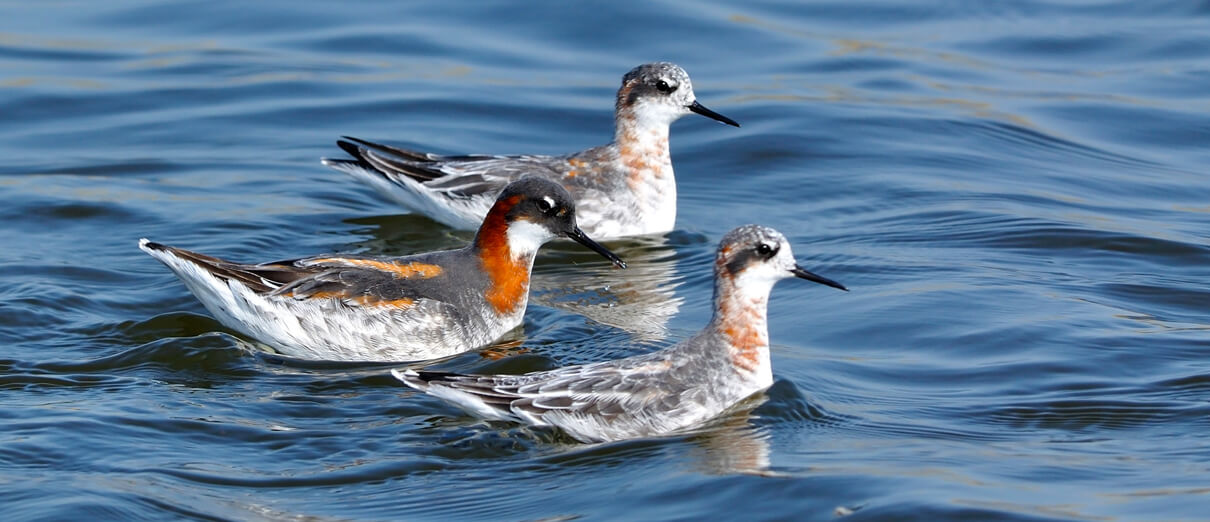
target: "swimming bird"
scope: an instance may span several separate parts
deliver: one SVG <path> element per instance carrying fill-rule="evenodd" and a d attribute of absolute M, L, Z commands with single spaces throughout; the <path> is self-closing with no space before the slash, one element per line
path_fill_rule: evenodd
<path fill-rule="evenodd" d="M 442 357 L 486 346 L 520 324 L 527 306 L 531 270 L 538 247 L 558 236 L 569 237 L 624 268 L 624 262 L 577 228 L 574 202 L 568 192 L 556 183 L 540 178 L 524 178 L 505 187 L 487 214 L 471 244 L 461 249 L 395 257 L 358 256 L 336 254 L 257 264 L 236 263 L 141 239 L 139 247 L 169 267 L 222 324 L 252 337 L 289 356 L 308 359 L 351 361 L 413 361 Z"/>
<path fill-rule="evenodd" d="M 523 176 L 541 176 L 559 182 L 575 197 L 581 226 L 590 236 L 603 240 L 626 236 L 663 233 L 674 229 L 676 214 L 676 187 L 668 144 L 670 123 L 692 112 L 738 128 L 740 124 L 703 106 L 696 99 L 689 76 L 680 66 L 666 62 L 643 64 L 625 74 L 616 96 L 614 141 L 609 144 L 562 156 L 530 155 L 461 155 L 449 156 L 389 146 L 347 136 L 337 144 L 355 159 L 322 159 L 324 164 L 346 172 L 371 186 L 391 200 L 453 228 L 474 229 L 483 218 L 496 194 L 508 183 Z"/>
<path fill-rule="evenodd" d="M 720 243 L 714 263 L 713 315 L 708 325 L 697 334 L 671 348 L 627 358 L 518 375 L 474 375 L 410 370 L 392 370 L 393 375 L 409 386 L 453 403 L 479 417 L 559 428 L 580 441 L 594 442 L 663 435 L 698 425 L 721 414 L 740 401 L 773 385 L 767 324 L 767 302 L 773 285 L 782 278 L 797 277 L 847 291 L 841 284 L 808 271 L 797 264 L 785 236 L 770 228 L 749 224 L 729 232 Z"/>

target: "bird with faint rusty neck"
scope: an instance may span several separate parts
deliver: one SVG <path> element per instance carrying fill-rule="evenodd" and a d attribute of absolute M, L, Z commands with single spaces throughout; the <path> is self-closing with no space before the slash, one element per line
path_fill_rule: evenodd
<path fill-rule="evenodd" d="M 698 426 L 773 384 L 767 322 L 767 300 L 775 283 L 785 278 L 796 277 L 845 290 L 843 285 L 803 269 L 796 262 L 786 237 L 770 228 L 750 224 L 731 231 L 722 240 L 715 258 L 714 313 L 708 325 L 694 336 L 670 348 L 633 357 L 518 375 L 472 375 L 411 370 L 391 372 L 407 385 L 450 402 L 475 415 L 489 419 L 556 427 L 582 442 L 595 442 L 664 435 Z"/>
<path fill-rule="evenodd" d="M 675 228 L 677 195 L 669 147 L 669 128 L 672 122 L 692 112 L 738 128 L 738 123 L 701 105 L 696 99 L 688 73 L 675 64 L 664 62 L 640 65 L 625 74 L 616 96 L 614 140 L 609 144 L 565 155 L 443 155 L 406 149 L 349 137 L 337 142 L 353 159 L 324 158 L 323 163 L 353 176 L 399 204 L 458 230 L 477 227 L 497 194 L 506 184 L 523 176 L 540 176 L 561 183 L 577 201 L 580 227 L 591 236 L 601 240 L 628 236 L 665 233 Z"/>
<path fill-rule="evenodd" d="M 577 226 L 575 203 L 565 189 L 553 182 L 539 178 L 526 178 L 509 184 L 497 197 L 470 244 L 461 249 L 395 257 L 380 257 L 336 254 L 257 264 L 235 263 L 141 239 L 139 247 L 169 267 L 223 325 L 243 333 L 288 356 L 307 359 L 349 361 L 411 361 L 438 358 L 486 346 L 520 324 L 527 306 L 531 271 L 538 247 L 559 236 L 571 238 L 624 268 L 625 264 L 614 254 L 588 237 Z"/>

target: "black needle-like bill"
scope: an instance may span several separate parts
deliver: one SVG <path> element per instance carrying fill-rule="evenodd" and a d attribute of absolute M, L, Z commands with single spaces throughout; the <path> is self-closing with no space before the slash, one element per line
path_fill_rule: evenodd
<path fill-rule="evenodd" d="M 848 291 L 846 287 L 839 283 L 830 279 L 815 274 L 797 265 L 791 271 L 796 277 L 833 287 L 841 290 Z"/>
<path fill-rule="evenodd" d="M 688 106 L 689 110 L 695 113 L 735 127 L 741 127 L 738 123 L 731 119 L 707 108 L 695 100 L 691 105 Z"/>
<path fill-rule="evenodd" d="M 567 233 L 567 237 L 575 241 L 596 252 L 604 257 L 620 268 L 626 268 L 627 264 L 615 254 L 587 236 L 582 230 L 577 227 L 572 231 Z"/>

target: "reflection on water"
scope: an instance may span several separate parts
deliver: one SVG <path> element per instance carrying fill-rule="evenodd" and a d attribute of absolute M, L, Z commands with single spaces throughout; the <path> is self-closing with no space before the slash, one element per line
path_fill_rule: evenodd
<path fill-rule="evenodd" d="M 640 342 L 662 341 L 668 334 L 668 321 L 677 314 L 683 299 L 675 295 L 679 282 L 676 270 L 675 252 L 663 236 L 635 238 L 622 242 L 611 242 L 608 247 L 628 263 L 628 269 L 617 269 L 606 263 L 575 264 L 566 262 L 566 258 L 574 254 L 576 259 L 584 259 L 583 253 L 575 250 L 578 246 L 562 241 L 546 246 L 544 266 L 536 270 L 531 286 L 531 302 L 583 315 L 599 323 L 629 332 Z"/>
<path fill-rule="evenodd" d="M 704 473 L 719 475 L 739 473 L 768 476 L 772 474 L 770 458 L 769 435 L 766 430 L 751 423 L 755 417 L 754 410 L 768 401 L 768 396 L 762 392 L 740 402 L 725 414 L 702 428 L 702 432 L 692 437 L 690 454 L 695 469 Z"/>
<path fill-rule="evenodd" d="M 12 2 L 0 7 L 0 129 L 0 170 L 0 341 L 0 499 L 6 519 L 409 519 L 723 518 L 834 519 L 1192 519 L 1205 518 L 1209 385 L 1206 304 L 1210 298 L 1207 153 L 1210 10 L 1205 2 L 869 0 L 853 2 L 594 3 L 591 18 L 580 3 L 499 3 L 476 12 L 430 3 L 167 2 Z M 456 151 L 557 153 L 597 145 L 610 125 L 618 74 L 638 63 L 664 59 L 679 62 L 694 73 L 696 91 L 745 125 L 725 134 L 709 121 L 678 121 L 669 143 L 677 170 L 678 224 L 673 234 L 607 244 L 631 264 L 622 271 L 568 240 L 551 242 L 538 256 L 525 323 L 495 346 L 426 364 L 446 372 L 520 373 L 634 355 L 677 341 L 708 320 L 714 240 L 739 224 L 756 221 L 788 233 L 802 261 L 851 286 L 843 297 L 787 282 L 769 300 L 775 383 L 763 405 L 678 436 L 585 447 L 558 433 L 480 421 L 401 385 L 382 366 L 288 361 L 221 327 L 169 272 L 133 247 L 137 237 L 161 238 L 233 260 L 254 261 L 334 252 L 398 255 L 461 247 L 473 236 L 407 213 L 319 162 L 343 132 Z"/>

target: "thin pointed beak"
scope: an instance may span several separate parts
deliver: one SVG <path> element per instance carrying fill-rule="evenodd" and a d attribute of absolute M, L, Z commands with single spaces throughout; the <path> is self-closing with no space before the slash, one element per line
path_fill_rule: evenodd
<path fill-rule="evenodd" d="M 705 107 L 695 100 L 692 104 L 688 106 L 689 110 L 697 114 L 707 117 L 725 124 L 733 126 L 738 128 L 741 125 L 729 118 L 713 111 Z"/>
<path fill-rule="evenodd" d="M 798 265 L 795 265 L 795 268 L 790 271 L 797 277 L 836 288 L 845 291 L 849 291 L 846 287 L 839 283 L 830 279 L 815 274 L 805 269 Z"/>
<path fill-rule="evenodd" d="M 615 254 L 607 249 L 603 246 L 591 239 L 579 228 L 575 227 L 572 231 L 565 234 L 570 238 L 608 259 L 616 266 L 620 268 L 627 268 L 627 264 Z"/>

